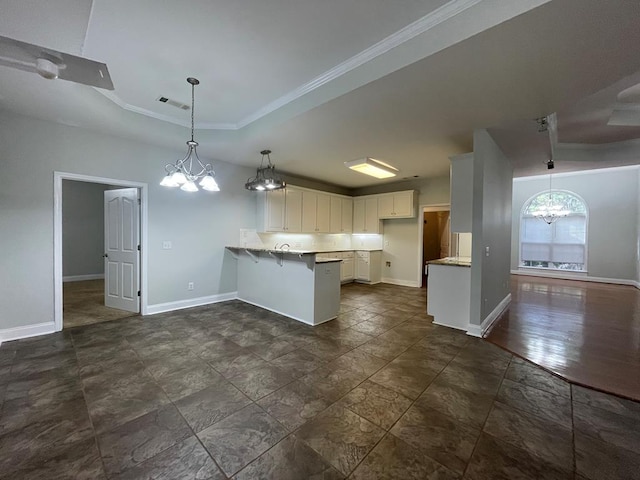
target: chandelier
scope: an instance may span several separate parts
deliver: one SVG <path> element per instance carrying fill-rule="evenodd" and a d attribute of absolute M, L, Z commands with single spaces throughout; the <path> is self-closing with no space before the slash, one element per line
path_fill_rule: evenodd
<path fill-rule="evenodd" d="M 549 192 L 545 203 L 536 207 L 535 209 L 530 212 L 533 216 L 542 220 L 550 225 L 559 219 L 568 216 L 571 212 L 566 207 L 563 202 L 559 192 L 553 192 L 551 186 L 551 173 L 549 176 Z"/>
<path fill-rule="evenodd" d="M 256 176 L 248 179 L 245 185 L 246 190 L 258 191 L 273 190 L 281 189 L 286 187 L 286 183 L 283 179 L 279 177 L 275 171 L 275 166 L 271 163 L 270 156 L 271 150 L 266 149 L 260 152 L 262 156 L 260 167 L 257 170 Z M 267 157 L 268 161 L 267 165 L 265 167 L 264 162 L 265 156 Z"/>
<path fill-rule="evenodd" d="M 186 142 L 188 149 L 186 156 L 172 164 L 165 165 L 166 175 L 159 184 L 166 187 L 176 187 L 180 186 L 181 190 L 189 192 L 196 192 L 199 190 L 195 181 L 200 180 L 199 184 L 202 189 L 209 191 L 220 191 L 219 187 L 215 179 L 215 173 L 210 163 L 205 164 L 199 159 L 196 148 L 199 144 L 194 139 L 194 87 L 200 83 L 198 79 L 190 77 L 186 80 L 191 86 L 191 139 Z"/>

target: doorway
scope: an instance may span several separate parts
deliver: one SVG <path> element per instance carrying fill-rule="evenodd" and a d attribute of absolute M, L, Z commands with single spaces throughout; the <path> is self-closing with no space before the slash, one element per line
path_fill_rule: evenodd
<path fill-rule="evenodd" d="M 54 314 L 55 330 L 59 332 L 62 328 L 123 318 L 140 313 L 144 315 L 147 309 L 147 247 L 147 185 L 142 183 L 59 172 L 54 172 Z M 107 207 L 107 198 L 122 200 L 124 218 L 120 218 L 120 224 L 136 225 L 134 235 L 129 235 L 137 260 L 136 265 L 130 267 L 128 258 L 114 256 L 133 249 L 126 244 L 123 252 L 107 251 L 106 247 L 113 244 L 113 238 L 123 239 L 124 228 L 120 228 L 111 235 L 105 234 L 112 212 Z M 84 206 L 84 220 L 72 222 L 66 209 L 63 214 L 63 205 L 73 208 L 73 200 L 68 189 L 63 188 L 63 182 L 68 186 L 70 181 L 88 191 L 93 190 L 96 197 L 91 211 Z M 130 301 L 124 306 L 111 302 L 110 307 L 105 306 L 105 296 L 116 291 L 124 293 L 123 299 Z M 115 262 L 124 268 L 112 275 L 112 281 L 105 282 L 105 266 L 113 272 Z M 74 228 L 83 230 L 82 237 L 73 240 Z M 91 224 L 90 232 L 82 225 L 87 222 Z M 111 262 L 107 260 L 107 253 L 113 253 Z M 69 248 L 75 248 L 74 256 L 69 253 Z M 65 190 L 67 194 L 65 203 Z"/>
<path fill-rule="evenodd" d="M 452 237 L 450 233 L 450 206 L 431 206 L 422 208 L 422 227 L 421 231 L 422 241 L 422 287 L 426 287 L 427 283 L 426 269 L 424 267 L 427 261 L 434 260 L 450 256 Z"/>

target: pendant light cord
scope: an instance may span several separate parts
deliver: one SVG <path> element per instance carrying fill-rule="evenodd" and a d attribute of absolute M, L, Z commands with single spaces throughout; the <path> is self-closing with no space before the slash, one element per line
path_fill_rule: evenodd
<path fill-rule="evenodd" d="M 191 83 L 192 94 L 191 119 L 191 140 L 193 143 L 194 139 L 194 90 L 195 86 L 194 83 Z"/>

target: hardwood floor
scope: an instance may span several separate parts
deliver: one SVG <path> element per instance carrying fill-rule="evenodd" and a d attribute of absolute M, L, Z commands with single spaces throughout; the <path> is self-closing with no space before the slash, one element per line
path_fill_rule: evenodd
<path fill-rule="evenodd" d="M 137 314 L 125 311 L 107 307 L 104 304 L 104 280 L 87 280 L 89 281 L 65 282 L 63 285 L 63 324 L 64 328 L 68 328 L 114 320 L 130 317 Z"/>
<path fill-rule="evenodd" d="M 596 283 L 521 276 L 514 275 L 511 282 L 512 302 L 509 308 L 497 322 L 488 336 L 487 340 L 539 365 L 571 382 L 640 401 L 640 291 L 634 287 Z"/>

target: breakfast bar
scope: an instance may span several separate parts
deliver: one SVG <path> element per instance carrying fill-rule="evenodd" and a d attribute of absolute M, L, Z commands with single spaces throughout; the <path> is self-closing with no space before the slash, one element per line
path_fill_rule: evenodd
<path fill-rule="evenodd" d="M 238 299 L 286 316 L 310 325 L 316 325 L 336 318 L 340 307 L 340 259 L 328 258 L 316 258 L 316 251 L 274 249 L 226 246 L 237 261 L 237 291 Z"/>

